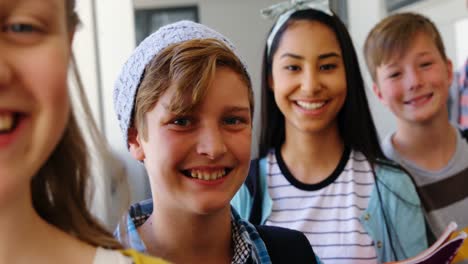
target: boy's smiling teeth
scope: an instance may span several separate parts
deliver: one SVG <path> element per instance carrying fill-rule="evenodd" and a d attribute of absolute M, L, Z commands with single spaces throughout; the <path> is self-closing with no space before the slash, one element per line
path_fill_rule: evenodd
<path fill-rule="evenodd" d="M 297 101 L 296 100 L 297 105 L 307 110 L 316 110 L 322 107 L 326 104 L 326 101 L 315 102 Z"/>
<path fill-rule="evenodd" d="M 424 101 L 431 98 L 433 94 L 431 93 L 427 95 L 419 96 L 415 98 L 405 101 L 404 100 L 404 104 L 409 104 L 411 105 L 416 104 L 422 101 Z"/>
<path fill-rule="evenodd" d="M 12 113 L 0 113 L 0 133 L 4 133 L 8 132 L 13 128 L 14 122 L 14 114 Z"/>
<path fill-rule="evenodd" d="M 226 169 L 222 169 L 213 171 L 195 170 L 190 170 L 189 172 L 191 177 L 194 178 L 201 180 L 215 180 L 220 178 L 226 175 Z"/>

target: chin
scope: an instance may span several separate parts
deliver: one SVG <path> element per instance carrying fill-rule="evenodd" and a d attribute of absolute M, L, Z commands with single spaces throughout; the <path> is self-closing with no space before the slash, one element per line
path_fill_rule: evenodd
<path fill-rule="evenodd" d="M 212 215 L 217 214 L 229 209 L 230 205 L 229 201 L 222 203 L 218 201 L 218 202 L 205 203 L 201 203 L 195 206 L 194 210 L 197 214 L 202 215 Z"/>

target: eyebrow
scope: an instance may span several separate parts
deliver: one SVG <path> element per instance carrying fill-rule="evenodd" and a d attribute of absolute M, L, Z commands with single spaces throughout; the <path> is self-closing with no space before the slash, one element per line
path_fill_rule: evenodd
<path fill-rule="evenodd" d="M 328 59 L 326 58 L 335 57 L 341 57 L 341 55 L 335 52 L 330 52 L 328 53 L 320 54 L 318 57 L 319 60 Z M 290 53 L 285 53 L 281 55 L 280 58 L 289 57 L 296 59 L 304 59 L 304 57 L 296 54 Z"/>
<path fill-rule="evenodd" d="M 223 111 L 228 112 L 250 112 L 250 107 L 236 106 L 226 106 L 223 110 Z M 170 104 L 162 103 L 162 105 L 167 111 L 171 111 L 171 106 Z"/>
<path fill-rule="evenodd" d="M 398 61 L 400 61 L 403 56 L 400 56 L 400 58 L 396 60 L 390 61 L 392 62 L 386 63 L 388 64 L 384 66 L 386 67 L 397 67 L 398 65 Z M 431 52 L 427 51 L 423 51 L 416 54 L 417 59 L 418 58 L 426 56 L 430 56 L 431 54 Z"/>
<path fill-rule="evenodd" d="M 250 112 L 250 107 L 231 106 L 229 106 L 225 108 L 225 111 L 228 112 Z"/>
<path fill-rule="evenodd" d="M 289 57 L 291 57 L 295 59 L 304 59 L 304 57 L 302 56 L 291 53 L 285 53 L 281 55 L 280 58 Z"/>
<path fill-rule="evenodd" d="M 423 52 L 419 52 L 417 55 L 418 58 L 421 57 L 429 55 L 431 55 L 431 52 L 427 51 L 421 51 Z"/>
<path fill-rule="evenodd" d="M 15 9 L 22 10 L 27 13 L 32 15 L 37 16 L 40 14 L 38 18 L 38 19 L 43 20 L 44 17 L 48 17 L 55 13 L 60 9 L 59 4 L 55 1 L 47 1 L 27 0 L 20 0 L 13 3 L 11 5 L 12 10 Z M 4 4 L 0 4 L 0 8 L 4 8 Z M 65 7 L 64 8 L 64 12 L 66 12 Z"/>

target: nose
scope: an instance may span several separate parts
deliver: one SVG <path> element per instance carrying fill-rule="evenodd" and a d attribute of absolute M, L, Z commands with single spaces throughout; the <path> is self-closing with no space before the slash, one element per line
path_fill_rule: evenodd
<path fill-rule="evenodd" d="M 226 153 L 227 149 L 224 136 L 221 130 L 218 126 L 213 125 L 207 126 L 201 129 L 201 132 L 198 138 L 197 150 L 197 154 L 205 156 L 212 160 L 216 160 L 217 159 Z"/>
<path fill-rule="evenodd" d="M 11 81 L 12 75 L 12 70 L 10 65 L 9 64 L 7 56 L 4 52 L 3 54 L 3 50 L 0 49 L 0 87 L 1 87 L 7 84 Z"/>
<path fill-rule="evenodd" d="M 322 89 L 323 88 L 320 80 L 320 77 L 316 71 L 312 70 L 307 70 L 309 71 L 304 71 L 302 83 L 302 87 L 301 89 L 308 94 L 315 94 L 319 93 Z"/>
<path fill-rule="evenodd" d="M 407 74 L 407 79 L 408 85 L 406 86 L 410 89 L 408 90 L 415 90 L 421 88 L 424 84 L 424 82 L 423 73 L 421 72 L 417 69 L 414 69 L 410 70 L 408 76 Z"/>

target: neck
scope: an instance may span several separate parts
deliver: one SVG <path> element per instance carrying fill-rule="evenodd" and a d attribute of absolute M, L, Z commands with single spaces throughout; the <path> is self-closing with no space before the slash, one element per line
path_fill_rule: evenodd
<path fill-rule="evenodd" d="M 429 170 L 439 170 L 446 166 L 456 151 L 456 136 L 457 131 L 449 124 L 448 117 L 444 118 L 442 117 L 429 122 L 416 124 L 407 122 L 398 122 L 397 127 L 397 131 L 392 138 L 392 142 L 396 150 L 405 158 L 415 163 L 422 168 Z M 424 156 L 420 154 L 424 152 Z"/>
<path fill-rule="evenodd" d="M 155 200 L 154 205 L 153 213 L 150 217 L 141 227 L 139 231 L 151 255 L 156 255 L 175 263 L 230 263 L 232 258 L 231 241 L 231 212 L 229 206 L 215 213 L 207 215 L 201 215 L 185 212 L 181 212 L 177 209 L 160 207 Z"/>
<path fill-rule="evenodd" d="M 344 150 L 344 146 L 336 124 L 322 131 L 311 133 L 305 133 L 286 127 L 286 139 L 281 151 L 283 159 L 295 178 L 304 183 L 314 184 L 325 180 L 334 171 L 342 156 Z"/>
<path fill-rule="evenodd" d="M 73 238 L 47 223 L 37 214 L 32 205 L 31 199 L 29 195 L 21 195 L 21 197 L 16 197 L 7 203 L 2 203 L 0 211 L 0 263 L 36 263 L 40 264 L 44 263 L 92 263 L 94 256 L 95 249 Z M 25 191 L 24 193 L 30 193 Z"/>

